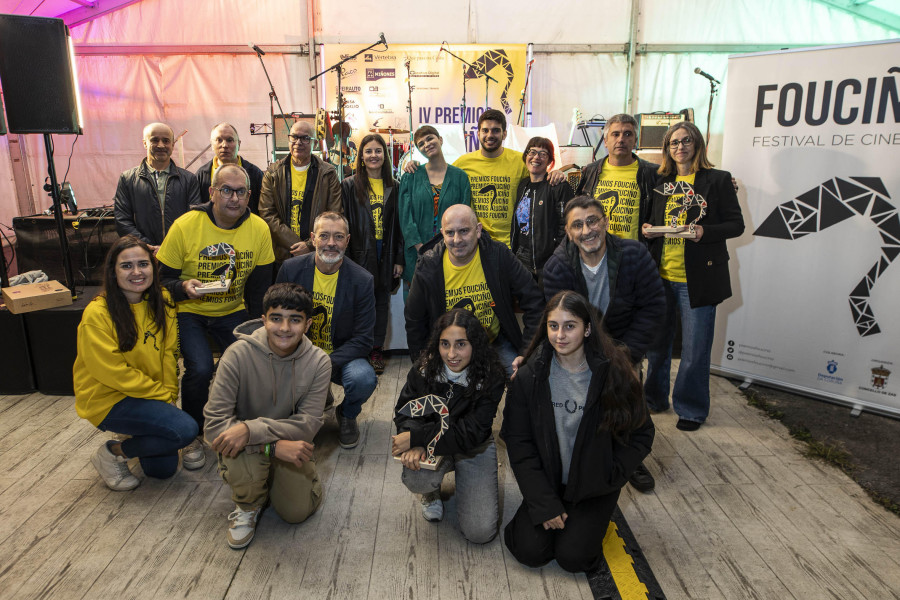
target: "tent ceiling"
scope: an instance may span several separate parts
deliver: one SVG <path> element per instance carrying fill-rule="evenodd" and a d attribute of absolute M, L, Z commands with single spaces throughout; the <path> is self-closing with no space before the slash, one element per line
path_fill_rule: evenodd
<path fill-rule="evenodd" d="M 1 0 L 0 5 L 0 12 L 14 14 L 62 18 L 69 27 L 74 26 L 91 20 L 123 7 L 141 0 Z"/>
<path fill-rule="evenodd" d="M 890 11 L 879 7 L 879 3 L 868 0 L 815 0 L 818 2 L 847 12 L 857 17 L 894 30 L 900 33 L 900 16 L 897 15 L 896 10 Z"/>

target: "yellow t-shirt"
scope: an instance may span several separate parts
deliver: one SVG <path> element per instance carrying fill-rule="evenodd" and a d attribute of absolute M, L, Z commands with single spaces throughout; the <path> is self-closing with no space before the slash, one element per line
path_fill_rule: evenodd
<path fill-rule="evenodd" d="M 678 237 L 665 237 L 664 241 L 660 271 L 661 277 L 667 281 L 687 283 L 684 260 L 684 249 L 685 239 Z M 682 208 L 684 194 L 676 194 L 669 197 L 666 204 L 666 225 L 669 225 L 671 216 L 676 215 Z M 695 173 L 685 176 L 677 176 L 675 181 L 683 181 L 693 186 L 695 179 Z M 683 211 L 678 217 L 677 225 L 687 225 L 687 211 Z"/>
<path fill-rule="evenodd" d="M 445 305 L 447 311 L 456 308 L 464 308 L 472 311 L 484 327 L 491 342 L 496 338 L 500 330 L 500 323 L 494 311 L 494 300 L 488 287 L 484 273 L 480 256 L 480 249 L 477 249 L 474 257 L 466 266 L 456 267 L 451 263 L 449 253 L 445 250 L 443 256 L 443 269 L 445 285 Z"/>
<path fill-rule="evenodd" d="M 222 275 L 231 280 L 229 291 L 202 295 L 199 299 L 184 300 L 178 303 L 178 311 L 214 317 L 227 315 L 245 308 L 243 297 L 247 277 L 256 266 L 269 264 L 275 261 L 268 225 L 259 216 L 252 214 L 235 229 L 223 229 L 215 225 L 205 210 L 191 210 L 176 220 L 163 241 L 157 256 L 162 263 L 181 271 L 181 280 L 196 279 L 204 283 L 219 281 Z"/>
<path fill-rule="evenodd" d="M 162 335 L 148 313 L 146 300 L 130 306 L 137 326 L 137 341 L 131 351 L 123 352 L 119 349 L 116 331 L 104 297 L 100 296 L 91 301 L 86 307 L 77 331 L 77 354 L 73 368 L 73 382 L 77 414 L 97 426 L 104 420 L 113 406 L 127 396 L 175 404 L 178 397 L 178 379 L 176 370 L 177 324 L 174 310 L 166 309 L 166 336 Z M 170 301 L 169 292 L 163 291 L 164 297 Z"/>
<path fill-rule="evenodd" d="M 383 222 L 384 190 L 384 183 L 382 179 L 368 179 L 372 189 L 369 195 L 369 199 L 375 228 L 375 240 L 382 240 L 384 231 Z"/>
<path fill-rule="evenodd" d="M 493 239 L 511 246 L 510 233 L 518 184 L 524 178 L 529 176 L 520 152 L 505 148 L 502 154 L 495 158 L 487 158 L 477 151 L 463 155 L 454 162 L 455 166 L 465 171 L 469 178 L 472 195 L 471 205 L 483 227 Z"/>
<path fill-rule="evenodd" d="M 301 214 L 304 198 L 308 170 L 311 162 L 304 167 L 297 168 L 291 163 L 291 202 L 290 206 L 291 210 L 290 224 L 292 231 L 305 240 L 309 236 L 309 232 L 305 232 L 300 229 L 300 224 Z"/>
<path fill-rule="evenodd" d="M 593 193 L 594 197 L 600 201 L 609 220 L 609 232 L 621 238 L 637 240 L 640 228 L 640 191 L 637 181 L 638 160 L 624 167 L 610 165 L 608 158 L 604 160 L 597 184 Z"/>
<path fill-rule="evenodd" d="M 308 335 L 314 345 L 329 354 L 333 352 L 333 342 L 331 338 L 332 320 L 339 271 L 329 275 L 324 274 L 316 267 L 314 274 L 313 295 L 313 309 L 311 317 L 312 324 L 309 330 Z"/>

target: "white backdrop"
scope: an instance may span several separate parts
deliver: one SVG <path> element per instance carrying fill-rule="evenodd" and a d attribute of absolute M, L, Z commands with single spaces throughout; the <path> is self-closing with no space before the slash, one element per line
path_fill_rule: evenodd
<path fill-rule="evenodd" d="M 733 57 L 729 69 L 733 79 L 727 100 L 724 160 L 743 184 L 742 207 L 746 224 L 745 234 L 730 244 L 735 295 L 719 307 L 712 361 L 723 371 L 833 399 L 900 414 L 900 302 L 900 260 L 900 221 L 897 208 L 900 190 L 900 75 L 888 71 L 898 66 L 900 39 L 896 42 Z M 822 124 L 815 124 L 823 112 L 823 91 L 831 86 Z M 796 89 L 802 89 L 802 100 L 795 106 Z M 874 94 L 867 103 L 869 81 Z"/>

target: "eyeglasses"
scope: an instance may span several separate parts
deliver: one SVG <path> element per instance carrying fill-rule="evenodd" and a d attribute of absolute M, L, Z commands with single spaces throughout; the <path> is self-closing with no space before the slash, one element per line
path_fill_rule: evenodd
<path fill-rule="evenodd" d="M 669 146 L 673 148 L 678 148 L 679 146 L 690 147 L 693 143 L 692 138 L 688 136 L 679 140 L 673 139 L 669 141 Z"/>
<path fill-rule="evenodd" d="M 337 233 L 331 234 L 326 232 L 322 232 L 316 236 L 319 241 L 324 243 L 329 241 L 329 239 L 333 239 L 335 243 L 341 243 L 345 240 L 347 236 L 342 233 Z"/>
<path fill-rule="evenodd" d="M 245 198 L 249 192 L 248 188 L 243 188 L 234 189 L 228 186 L 223 186 L 219 188 L 212 188 L 219 191 L 221 195 L 224 199 L 228 200 L 232 198 L 232 196 L 236 194 L 239 199 Z"/>
<path fill-rule="evenodd" d="M 549 152 L 545 150 L 537 150 L 533 148 L 527 152 L 526 156 L 531 157 L 538 157 L 544 159 L 549 157 Z"/>
<path fill-rule="evenodd" d="M 595 216 L 591 216 L 583 221 L 579 220 L 573 221 L 569 226 L 570 229 L 576 230 L 582 230 L 585 224 L 590 229 L 594 229 L 599 226 L 603 219 Z"/>
<path fill-rule="evenodd" d="M 288 137 L 291 143 L 297 143 L 308 144 L 316 139 L 308 135 L 297 136 L 290 133 Z"/>

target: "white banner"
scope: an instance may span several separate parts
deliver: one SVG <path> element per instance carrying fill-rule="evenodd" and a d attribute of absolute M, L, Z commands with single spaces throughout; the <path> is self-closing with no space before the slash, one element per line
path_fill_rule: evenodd
<path fill-rule="evenodd" d="M 723 163 L 741 183 L 745 234 L 729 243 L 734 296 L 719 307 L 712 362 L 720 371 L 883 412 L 900 414 L 900 268 L 900 231 L 897 206 L 900 191 L 900 39 L 886 42 L 739 56 L 729 58 Z"/>

